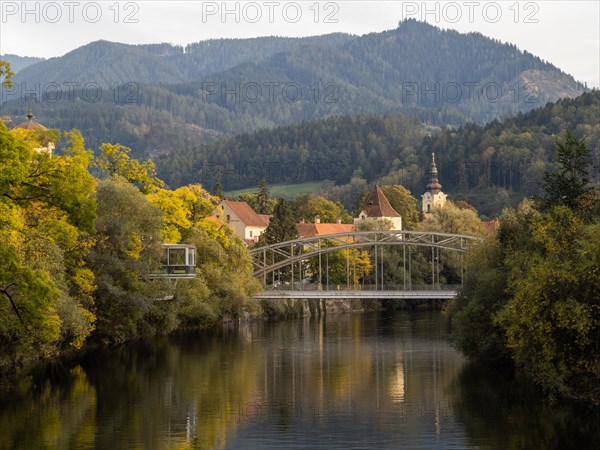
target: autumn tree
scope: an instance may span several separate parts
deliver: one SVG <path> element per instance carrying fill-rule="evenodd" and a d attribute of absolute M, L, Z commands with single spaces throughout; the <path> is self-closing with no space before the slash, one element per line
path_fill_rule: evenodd
<path fill-rule="evenodd" d="M 128 156 L 132 149 L 118 144 L 109 144 L 105 143 L 100 146 L 98 155 L 93 162 L 93 167 L 98 170 L 102 178 L 107 178 L 114 175 L 119 175 L 131 183 L 134 183 L 144 193 L 149 193 L 164 186 L 164 182 L 158 178 L 153 160 L 150 160 L 142 163 Z"/>
<path fill-rule="evenodd" d="M 292 202 L 292 208 L 298 221 L 304 220 L 308 223 L 313 222 L 316 216 L 319 216 L 322 223 L 336 223 L 337 220 L 341 220 L 342 223 L 352 223 L 352 218 L 341 203 L 336 203 L 321 196 L 310 194 L 296 197 Z"/>
<path fill-rule="evenodd" d="M 158 189 L 146 196 L 150 202 L 160 208 L 163 214 L 163 226 L 161 230 L 161 235 L 164 243 L 178 243 L 187 238 L 190 234 L 193 227 L 197 224 L 199 220 L 211 215 L 219 202 L 218 197 L 212 195 L 203 189 L 201 185 L 189 185 L 177 189 L 173 191 L 164 189 Z"/>
<path fill-rule="evenodd" d="M 556 170 L 544 176 L 547 190 L 541 206 L 529 201 L 522 202 L 517 208 L 505 210 L 500 218 L 499 233 L 479 249 L 469 264 L 464 289 L 450 309 L 456 342 L 468 356 L 479 359 L 508 358 L 551 394 L 593 404 L 600 404 L 598 349 L 600 290 L 600 232 L 598 221 L 600 214 L 588 211 L 581 215 L 579 200 L 593 189 L 584 181 L 587 168 L 580 159 L 587 152 L 582 141 L 575 140 L 566 133 L 565 143 L 557 143 Z"/>
<path fill-rule="evenodd" d="M 11 69 L 10 63 L 4 60 L 0 60 L 0 81 L 3 88 L 12 88 L 12 83 L 11 79 L 14 73 Z"/>
<path fill-rule="evenodd" d="M 0 326 L 0 339 L 7 339 L 4 349 L 10 353 L 12 361 L 36 357 L 69 346 L 80 347 L 94 327 L 93 300 L 94 276 L 85 263 L 85 258 L 93 242 L 95 212 L 94 183 L 87 170 L 92 154 L 85 149 L 81 135 L 75 132 L 67 133 L 67 145 L 61 157 L 36 149 L 43 147 L 36 130 L 16 130 L 12 133 L 0 122 L 0 237 L 2 257 L 0 261 L 0 303 L 7 301 L 10 307 Z M 54 140 L 59 134 L 51 130 Z"/>

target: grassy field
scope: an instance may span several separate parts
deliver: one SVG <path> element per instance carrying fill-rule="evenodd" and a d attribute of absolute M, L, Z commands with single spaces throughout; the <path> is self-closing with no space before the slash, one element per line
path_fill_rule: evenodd
<path fill-rule="evenodd" d="M 284 184 L 274 185 L 270 186 L 270 193 L 272 197 L 283 197 L 289 199 L 300 195 L 312 193 L 318 193 L 325 184 L 321 182 L 312 182 L 314 183 Z M 257 191 L 256 187 L 250 188 L 224 192 L 227 197 L 236 197 L 243 193 L 250 192 L 248 193 L 253 193 Z"/>

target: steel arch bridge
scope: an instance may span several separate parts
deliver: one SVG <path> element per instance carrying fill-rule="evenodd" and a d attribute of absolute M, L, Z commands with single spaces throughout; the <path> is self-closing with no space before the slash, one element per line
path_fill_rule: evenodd
<path fill-rule="evenodd" d="M 432 278 L 432 284 L 435 290 L 435 276 L 436 264 L 439 264 L 439 251 L 444 250 L 458 253 L 462 255 L 470 246 L 482 243 L 482 238 L 467 235 L 432 232 L 425 232 L 397 230 L 373 231 L 351 232 L 303 238 L 252 249 L 250 252 L 254 268 L 254 276 L 263 281 L 263 287 L 267 287 L 267 275 L 271 275 L 274 283 L 276 272 L 286 267 L 291 266 L 291 285 L 293 291 L 295 270 L 294 266 L 299 265 L 297 281 L 302 278 L 301 262 L 315 257 L 319 258 L 319 278 L 321 271 L 321 256 L 346 249 L 363 248 L 374 248 L 375 290 L 378 291 L 378 252 L 381 257 L 381 289 L 385 289 L 383 283 L 383 246 L 401 246 L 405 252 L 416 247 L 431 249 Z M 347 258 L 347 276 L 349 281 L 350 263 Z M 402 264 L 406 264 L 405 256 Z M 461 267 L 461 281 L 463 275 Z M 406 290 L 406 282 L 403 289 Z"/>

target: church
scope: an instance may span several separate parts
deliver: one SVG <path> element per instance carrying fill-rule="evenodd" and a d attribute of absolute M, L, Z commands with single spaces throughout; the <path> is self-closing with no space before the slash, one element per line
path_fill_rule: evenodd
<path fill-rule="evenodd" d="M 438 172 L 435 160 L 435 153 L 432 153 L 432 162 L 430 166 L 429 178 L 429 182 L 426 187 L 426 191 L 422 196 L 422 212 L 425 219 L 431 218 L 434 208 L 441 208 L 445 207 L 447 195 L 442 192 L 442 186 L 439 181 L 438 176 Z"/>

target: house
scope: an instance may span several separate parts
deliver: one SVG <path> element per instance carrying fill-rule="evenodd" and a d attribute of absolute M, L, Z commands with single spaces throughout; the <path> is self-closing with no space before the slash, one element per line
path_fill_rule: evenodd
<path fill-rule="evenodd" d="M 268 227 L 271 216 L 258 214 L 252 209 L 248 203 L 244 202 L 228 200 L 224 200 L 219 204 L 223 211 L 222 215 L 218 211 L 215 215 L 229 224 L 233 229 L 236 236 L 243 240 L 249 245 L 254 245 L 258 240 L 260 236 Z"/>
<path fill-rule="evenodd" d="M 441 191 L 442 186 L 439 181 L 437 167 L 435 161 L 435 153 L 432 153 L 432 162 L 430 168 L 430 180 L 426 187 L 426 191 L 422 196 L 422 212 L 425 219 L 431 218 L 433 209 L 437 207 L 441 208 L 445 207 L 447 195 Z"/>
<path fill-rule="evenodd" d="M 351 233 L 355 231 L 355 228 L 353 224 L 342 224 L 340 220 L 336 223 L 321 223 L 319 216 L 316 216 L 314 223 L 303 223 L 296 224 L 299 236 L 303 239 L 326 235 L 347 233 Z"/>
<path fill-rule="evenodd" d="M 389 220 L 392 224 L 392 230 L 402 230 L 402 217 L 391 205 L 379 185 L 376 185 L 374 189 L 367 197 L 357 218 L 353 219 L 355 225 L 362 220 L 368 219 L 369 218 L 379 220 Z"/>

